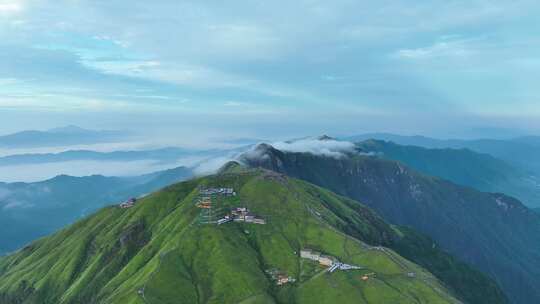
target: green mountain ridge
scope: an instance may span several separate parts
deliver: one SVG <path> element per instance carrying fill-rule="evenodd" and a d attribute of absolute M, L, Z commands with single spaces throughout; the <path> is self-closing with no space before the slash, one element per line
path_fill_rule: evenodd
<path fill-rule="evenodd" d="M 232 164 L 221 174 L 174 184 L 144 198 L 132 208 L 107 207 L 51 236 L 39 240 L 10 256 L 0 259 L 0 303 L 280 303 L 461 303 L 452 295 L 467 294 L 461 290 L 450 290 L 430 273 L 400 256 L 385 246 L 402 246 L 420 254 L 428 254 L 434 263 L 453 263 L 451 257 L 441 259 L 430 241 L 425 244 L 408 230 L 390 226 L 370 210 L 357 203 L 310 184 L 266 170 L 244 170 Z M 246 207 L 267 220 L 266 225 L 233 222 L 220 225 L 204 225 L 199 222 L 201 210 L 196 204 L 201 187 L 233 187 L 238 194 L 233 197 L 215 199 L 221 208 Z M 327 272 L 314 262 L 299 257 L 298 252 L 305 248 L 311 248 L 350 264 L 363 266 L 362 270 Z M 493 303 L 505 303 L 497 287 L 480 280 L 477 286 L 462 286 L 470 291 L 482 294 Z M 271 269 L 278 269 L 297 280 L 293 283 L 278 287 L 267 272 Z M 475 273 L 464 267 L 465 273 L 475 277 Z"/>
<path fill-rule="evenodd" d="M 244 155 L 241 160 L 249 166 L 265 168 L 307 181 L 363 203 L 372 208 L 391 224 L 408 226 L 431 237 L 451 254 L 477 268 L 490 277 L 495 279 L 513 303 L 526 304 L 540 302 L 540 291 L 536 288 L 540 283 L 540 217 L 517 200 L 500 193 L 484 193 L 469 187 L 460 186 L 442 179 L 424 175 L 413 170 L 401 163 L 358 153 L 344 154 L 340 157 L 329 157 L 302 152 L 286 152 L 278 150 L 269 145 L 260 145 L 253 151 Z"/>

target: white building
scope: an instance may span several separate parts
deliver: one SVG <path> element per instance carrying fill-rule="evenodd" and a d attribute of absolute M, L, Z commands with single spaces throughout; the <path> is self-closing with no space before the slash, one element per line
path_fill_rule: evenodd
<path fill-rule="evenodd" d="M 262 225 L 266 224 L 266 221 L 263 219 L 259 218 L 255 218 L 253 221 L 254 224 L 264 224 Z"/>
<path fill-rule="evenodd" d="M 303 258 L 309 259 L 311 260 L 318 261 L 320 257 L 321 254 L 319 252 L 313 251 L 309 249 L 302 249 L 300 252 L 300 256 Z"/>
<path fill-rule="evenodd" d="M 323 265 L 324 266 L 332 266 L 334 263 L 334 258 L 329 256 L 323 255 L 321 255 L 318 260 L 319 264 Z"/>

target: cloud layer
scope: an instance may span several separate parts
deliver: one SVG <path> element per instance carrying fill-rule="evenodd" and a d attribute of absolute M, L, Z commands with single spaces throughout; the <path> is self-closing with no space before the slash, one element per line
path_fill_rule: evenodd
<path fill-rule="evenodd" d="M 329 140 L 307 139 L 298 140 L 287 142 L 277 142 L 272 144 L 273 147 L 279 150 L 287 152 L 300 152 L 311 153 L 311 154 L 329 157 L 338 158 L 345 156 L 345 154 L 356 153 L 355 147 L 353 143 L 344 141 Z"/>
<path fill-rule="evenodd" d="M 281 131 L 274 125 L 278 120 L 290 133 L 311 127 L 308 133 L 327 131 L 346 133 L 353 128 L 360 129 L 414 132 L 426 128 L 441 133 L 450 132 L 463 115 L 472 118 L 460 128 L 498 125 L 500 119 L 513 127 L 529 129 L 539 128 L 536 117 L 540 116 L 537 99 L 540 94 L 536 81 L 540 75 L 538 52 L 540 43 L 534 30 L 538 25 L 539 2 L 530 0 L 504 1 L 390 1 L 247 1 L 159 1 L 155 2 L 103 1 L 0 0 L 0 117 L 0 128 L 33 122 L 31 115 L 42 114 L 42 123 L 53 124 L 77 123 L 75 114 L 86 113 L 85 123 L 91 124 L 105 113 L 114 113 L 119 118 L 105 121 L 111 127 L 131 125 L 128 119 L 146 114 L 152 125 L 159 125 L 162 115 L 175 116 L 178 124 L 188 120 L 204 121 L 214 130 L 226 130 L 230 135 L 257 121 L 256 130 L 242 136 L 274 134 Z M 314 125 L 322 125 L 321 130 L 312 129 Z"/>

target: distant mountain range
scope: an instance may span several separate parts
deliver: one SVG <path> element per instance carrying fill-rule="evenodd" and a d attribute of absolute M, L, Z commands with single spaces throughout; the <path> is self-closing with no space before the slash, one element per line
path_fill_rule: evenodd
<path fill-rule="evenodd" d="M 72 150 L 56 153 L 17 154 L 0 157 L 0 166 L 30 164 L 35 164 L 60 162 L 86 160 L 105 161 L 123 161 L 152 160 L 164 163 L 174 162 L 181 158 L 188 156 L 208 157 L 221 155 L 231 151 L 217 150 L 196 150 L 173 147 L 165 147 L 167 148 L 133 151 L 124 151 L 102 152 L 87 150 Z"/>
<path fill-rule="evenodd" d="M 362 151 L 372 153 L 380 157 L 399 161 L 425 174 L 443 178 L 458 184 L 489 192 L 501 192 L 515 197 L 532 207 L 540 207 L 540 179 L 535 175 L 513 164 L 484 153 L 478 153 L 468 149 L 443 148 L 431 149 L 409 145 L 399 145 L 392 142 L 377 140 L 367 140 L 356 144 Z"/>
<path fill-rule="evenodd" d="M 101 152 L 89 150 L 71 150 L 55 153 L 38 153 L 16 154 L 4 156 L 0 156 L 0 180 L 7 182 L 33 182 L 51 178 L 60 173 L 64 173 L 74 176 L 83 176 L 97 174 L 112 176 L 121 176 L 136 175 L 178 166 L 185 166 L 192 167 L 200 173 L 208 173 L 219 168 L 219 165 L 250 149 L 252 145 L 245 145 L 232 148 L 220 149 L 190 149 L 178 147 L 169 147 L 145 150 L 123 150 L 108 152 Z"/>
<path fill-rule="evenodd" d="M 402 145 L 408 145 L 419 146 L 429 148 L 466 148 L 476 152 L 489 154 L 533 174 L 540 176 L 540 158 L 537 156 L 540 155 L 540 137 L 536 136 L 525 136 L 507 140 L 489 139 L 466 140 L 456 139 L 444 140 L 421 136 L 404 136 L 386 133 L 372 133 L 341 138 L 344 140 L 356 142 L 372 139 L 376 139 L 390 141 Z"/>
<path fill-rule="evenodd" d="M 192 176 L 192 171 L 184 166 L 173 169 L 134 177 L 109 177 L 98 175 L 82 177 L 76 177 L 61 175 L 46 181 L 31 183 L 0 183 L 0 222 L 3 226 L 0 230 L 0 254 L 14 250 L 35 239 L 51 233 L 105 205 L 118 203 L 131 197 L 135 197 L 155 191 L 170 184 L 187 179 Z"/>
<path fill-rule="evenodd" d="M 0 302 L 33 304 L 126 303 L 252 303 L 344 304 L 363 303 L 506 304 L 507 300 L 495 283 L 480 273 L 443 252 L 429 239 L 407 228 L 388 224 L 367 207 L 314 185 L 267 170 L 247 170 L 230 163 L 220 174 L 191 180 L 167 187 L 142 199 L 131 209 L 108 207 L 52 235 L 30 244 L 12 255 L 0 259 Z M 211 199 L 214 213 L 209 214 L 197 204 L 201 189 L 208 187 L 232 187 L 236 194 L 228 197 L 216 195 Z M 246 220 L 226 222 L 219 226 L 212 222 L 234 208 L 248 208 L 249 212 L 265 219 L 264 225 L 251 223 Z M 337 266 L 342 262 L 360 269 L 329 271 L 329 264 L 321 265 L 323 259 Z M 311 252 L 311 258 L 301 255 L 302 251 Z"/>
<path fill-rule="evenodd" d="M 0 136 L 0 148 L 26 148 L 49 147 L 90 144 L 117 142 L 126 140 L 131 134 L 124 131 L 116 131 L 106 130 L 98 131 L 85 129 L 75 126 L 65 126 L 67 127 L 57 128 L 45 131 L 29 130 L 6 135 Z"/>
<path fill-rule="evenodd" d="M 311 153 L 281 151 L 269 145 L 263 144 L 253 151 L 244 155 L 241 161 L 253 167 L 261 167 L 302 179 L 358 201 L 374 209 L 385 219 L 393 224 L 409 226 L 429 235 L 454 255 L 475 266 L 496 280 L 510 298 L 512 303 L 521 304 L 540 303 L 540 292 L 536 286 L 540 286 L 540 216 L 515 199 L 504 194 L 484 193 L 469 187 L 460 186 L 442 179 L 428 176 L 409 168 L 402 163 L 373 156 L 361 150 L 345 152 L 337 155 L 318 155 Z"/>

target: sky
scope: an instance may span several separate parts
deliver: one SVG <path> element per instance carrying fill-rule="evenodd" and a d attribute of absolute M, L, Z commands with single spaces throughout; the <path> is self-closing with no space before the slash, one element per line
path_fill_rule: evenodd
<path fill-rule="evenodd" d="M 540 6 L 539 1 L 432 0 L 300 1 L 196 1 L 0 0 L 0 135 L 24 129 L 46 129 L 70 124 L 99 129 L 127 129 L 145 133 L 151 138 L 164 137 L 187 141 L 225 137 L 249 137 L 279 139 L 318 134 L 349 135 L 370 132 L 387 132 L 445 137 L 495 137 L 503 135 L 540 134 L 540 38 L 538 34 Z"/>

